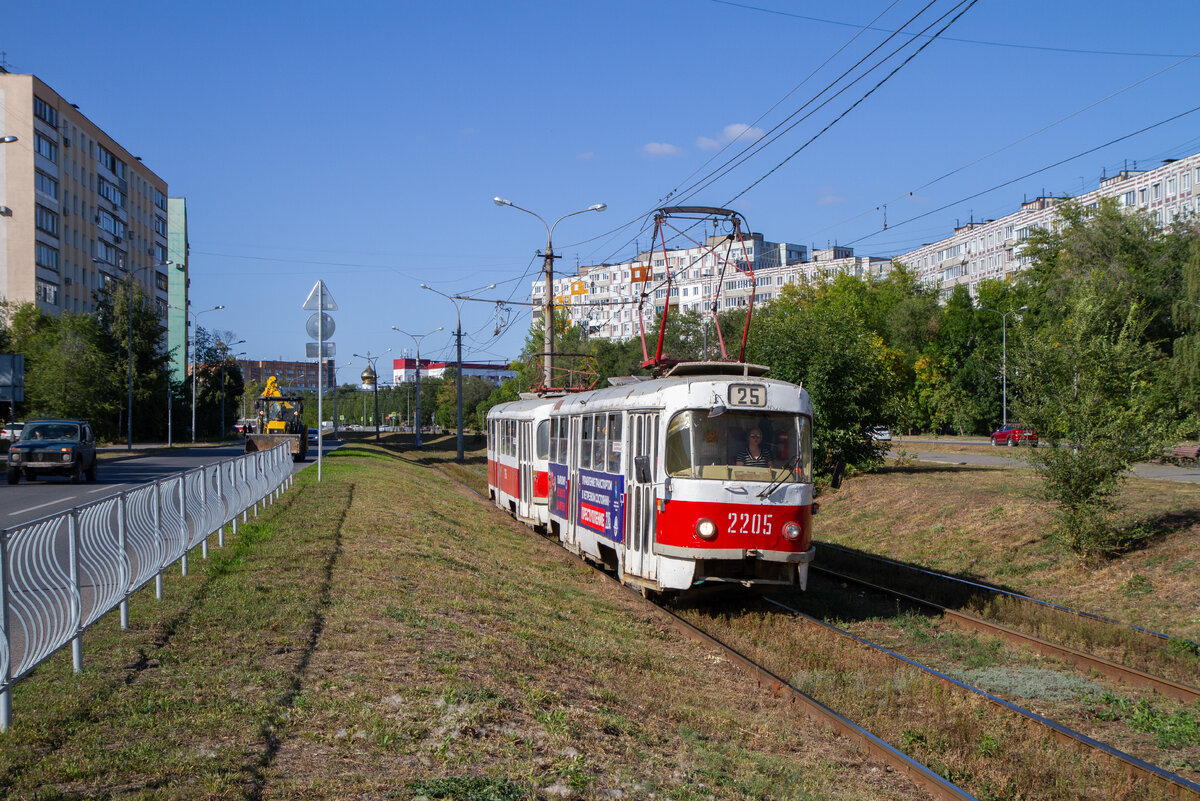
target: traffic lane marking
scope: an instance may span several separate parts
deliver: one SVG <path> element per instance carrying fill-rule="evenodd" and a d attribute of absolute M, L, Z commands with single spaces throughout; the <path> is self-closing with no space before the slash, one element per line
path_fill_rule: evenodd
<path fill-rule="evenodd" d="M 41 504 L 15 511 L 9 513 L 9 516 L 13 516 L 29 512 L 49 506 L 60 504 L 70 500 L 74 500 L 76 496 L 66 496 L 68 497 L 61 498 Z"/>

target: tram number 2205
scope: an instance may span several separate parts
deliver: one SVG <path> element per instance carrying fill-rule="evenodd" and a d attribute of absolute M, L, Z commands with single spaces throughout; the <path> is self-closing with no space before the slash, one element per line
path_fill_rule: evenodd
<path fill-rule="evenodd" d="M 732 534 L 770 536 L 772 532 L 772 521 L 773 515 L 769 514 L 743 513 L 728 512 L 729 522 L 727 528 L 728 532 Z"/>
<path fill-rule="evenodd" d="M 767 389 L 764 385 L 742 384 L 732 384 L 729 388 L 729 401 L 731 406 L 760 408 L 767 406 Z"/>

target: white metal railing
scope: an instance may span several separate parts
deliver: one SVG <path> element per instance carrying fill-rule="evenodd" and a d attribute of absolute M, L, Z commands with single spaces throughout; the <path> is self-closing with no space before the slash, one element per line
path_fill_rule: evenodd
<path fill-rule="evenodd" d="M 252 507 L 257 516 L 258 504 L 270 502 L 291 484 L 292 455 L 286 444 L 171 476 L 73 509 L 0 531 L 0 732 L 10 727 L 13 684 L 70 642 L 75 672 L 82 671 L 82 632 L 106 613 L 119 606 L 122 630 L 128 627 L 128 597 L 154 579 L 157 599 L 162 597 L 162 574 L 177 559 L 185 576 L 188 571 L 188 553 L 199 544 L 206 559 L 209 535 L 217 533 L 219 547 L 224 544 L 224 528 L 231 523 L 235 534 L 239 515 L 245 520 Z"/>

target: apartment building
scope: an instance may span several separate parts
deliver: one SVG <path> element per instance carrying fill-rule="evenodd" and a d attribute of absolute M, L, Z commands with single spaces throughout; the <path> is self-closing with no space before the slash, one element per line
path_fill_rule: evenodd
<path fill-rule="evenodd" d="M 121 279 L 128 270 L 156 304 L 166 326 L 172 286 L 186 286 L 186 275 L 175 265 L 163 266 L 168 259 L 168 206 L 166 181 L 90 120 L 76 105 L 68 101 L 36 76 L 0 71 L 0 137 L 16 137 L 16 141 L 0 145 L 0 295 L 14 302 L 34 302 L 47 314 L 94 311 L 94 293 L 110 281 Z"/>
<path fill-rule="evenodd" d="M 995 220 L 973 221 L 957 226 L 950 237 L 894 257 L 894 261 L 908 265 L 925 284 L 941 288 L 943 294 L 949 294 L 956 285 L 966 285 L 975 296 L 979 282 L 989 279 L 1010 280 L 1030 263 L 1030 257 L 1022 255 L 1022 243 L 1035 228 L 1051 228 L 1059 218 L 1057 208 L 1065 199 L 1058 197 L 1038 197 L 1022 203 L 1018 211 Z M 1182 217 L 1200 212 L 1196 188 L 1200 185 L 1200 153 L 1180 159 L 1171 159 L 1150 170 L 1124 169 L 1111 176 L 1102 176 L 1097 189 L 1074 198 L 1085 207 L 1096 207 L 1102 198 L 1113 198 L 1123 208 L 1147 211 L 1159 226 L 1166 227 Z"/>
<path fill-rule="evenodd" d="M 643 325 L 652 331 L 666 304 L 680 311 L 710 312 L 715 298 L 719 312 L 747 305 L 752 293 L 757 304 L 775 299 L 785 285 L 826 280 L 844 271 L 861 277 L 885 275 L 890 268 L 891 260 L 874 257 L 855 257 L 851 248 L 834 246 L 823 250 L 813 250 L 810 261 L 808 246 L 769 241 L 757 233 L 746 237 L 744 254 L 740 243 L 727 248 L 726 236 L 709 237 L 702 246 L 642 253 L 634 261 L 580 267 L 575 275 L 555 277 L 553 289 L 555 307 L 565 310 L 572 324 L 582 326 L 588 336 L 622 342 L 640 334 Z M 540 320 L 544 304 L 545 278 L 532 282 L 533 319 Z M 744 270 L 747 263 L 753 267 L 753 279 Z M 672 280 L 669 290 L 665 284 L 668 272 Z"/>
<path fill-rule="evenodd" d="M 244 384 L 265 382 L 273 375 L 284 394 L 302 391 L 317 391 L 319 383 L 317 362 L 308 362 L 249 360 L 238 359 L 237 363 L 242 373 Z M 323 384 L 328 389 L 335 388 L 335 367 L 333 359 L 327 359 L 323 368 Z"/>

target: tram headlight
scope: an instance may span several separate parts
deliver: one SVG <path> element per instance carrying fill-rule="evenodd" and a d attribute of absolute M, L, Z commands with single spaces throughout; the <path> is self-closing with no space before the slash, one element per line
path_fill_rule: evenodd
<path fill-rule="evenodd" d="M 715 524 L 711 519 L 704 518 L 697 521 L 696 528 L 696 535 L 702 539 L 707 540 L 714 540 L 718 532 Z"/>
<path fill-rule="evenodd" d="M 796 522 L 790 522 L 784 525 L 783 532 L 785 537 L 789 540 L 797 540 L 801 534 L 801 528 Z"/>

